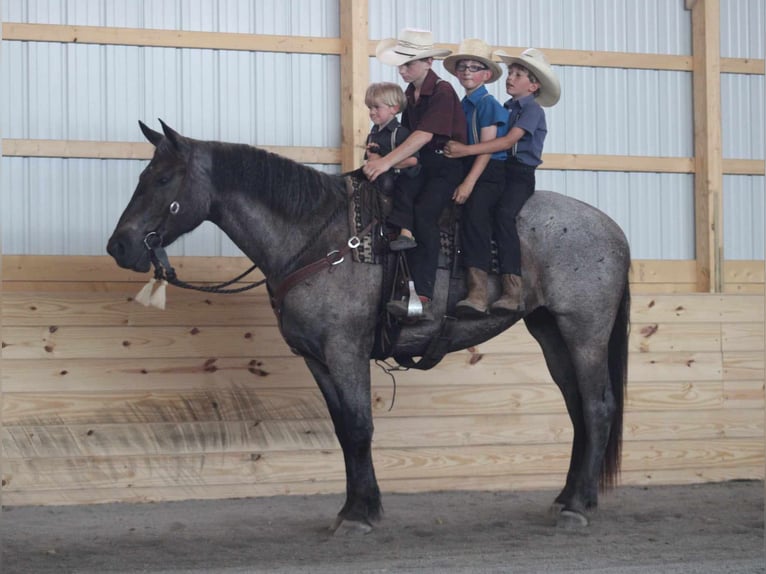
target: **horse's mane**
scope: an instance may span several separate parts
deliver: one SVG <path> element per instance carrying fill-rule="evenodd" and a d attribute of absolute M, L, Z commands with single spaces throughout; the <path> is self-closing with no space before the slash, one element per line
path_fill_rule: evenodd
<path fill-rule="evenodd" d="M 249 145 L 217 142 L 209 142 L 211 146 L 212 160 L 212 171 L 211 178 L 216 188 L 223 190 L 230 189 L 245 189 L 267 205 L 276 213 L 290 220 L 300 220 L 345 199 L 346 195 L 342 178 L 322 172 L 287 158 Z"/>

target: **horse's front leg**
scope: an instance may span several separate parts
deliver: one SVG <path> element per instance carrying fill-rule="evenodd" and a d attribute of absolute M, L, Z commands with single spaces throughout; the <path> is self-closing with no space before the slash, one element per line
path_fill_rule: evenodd
<path fill-rule="evenodd" d="M 352 531 L 366 533 L 371 532 L 373 523 L 380 519 L 382 512 L 380 493 L 372 462 L 371 446 L 373 430 L 371 402 L 369 359 L 349 356 L 347 349 L 345 353 L 335 355 L 328 361 L 331 366 L 312 358 L 305 359 L 325 398 L 344 456 L 346 475 L 346 501 L 331 529 L 336 533 Z"/>

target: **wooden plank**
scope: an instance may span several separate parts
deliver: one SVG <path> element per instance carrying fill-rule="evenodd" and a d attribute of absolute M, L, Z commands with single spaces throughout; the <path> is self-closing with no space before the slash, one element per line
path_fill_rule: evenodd
<path fill-rule="evenodd" d="M 723 379 L 727 381 L 734 380 L 764 380 L 764 352 L 760 351 L 741 351 L 727 352 L 723 353 Z"/>
<path fill-rule="evenodd" d="M 110 256 L 80 256 L 2 255 L 4 271 L 3 280 L 4 290 L 13 282 L 74 282 L 84 286 L 91 281 L 103 284 L 125 282 L 129 283 L 124 292 L 132 295 L 134 286 L 146 282 L 151 274 L 141 274 L 119 268 Z M 189 282 L 204 282 L 213 283 L 229 280 L 247 269 L 251 264 L 246 257 L 180 257 L 171 257 L 171 261 L 180 278 Z M 695 279 L 695 262 L 691 260 L 650 260 L 634 259 L 629 277 L 632 284 L 693 284 Z M 753 276 L 746 281 L 764 282 L 758 278 L 763 276 L 763 261 L 749 261 L 731 262 L 725 263 L 741 277 L 743 267 Z M 257 270 L 247 281 L 257 280 L 263 277 Z"/>
<path fill-rule="evenodd" d="M 566 154 L 556 153 L 544 153 L 540 169 L 561 170 L 590 171 L 646 172 L 653 173 L 694 173 L 694 158 L 678 157 L 622 156 L 618 155 Z"/>
<path fill-rule="evenodd" d="M 136 424 L 202 421 L 259 421 L 279 419 L 324 418 L 328 415 L 325 403 L 317 388 L 260 388 L 232 386 L 227 388 L 179 391 L 133 391 L 129 390 L 94 392 L 5 392 L 2 416 L 5 425 Z M 403 417 L 565 413 L 562 397 L 556 386 L 551 384 L 520 384 L 511 385 L 480 385 L 463 388 L 455 385 L 398 386 L 394 408 L 390 410 L 393 394 L 392 386 L 373 386 L 372 391 L 372 409 L 375 417 Z M 636 383 L 629 386 L 626 404 L 632 410 L 713 409 L 723 405 L 723 383 L 719 381 L 657 381 Z"/>
<path fill-rule="evenodd" d="M 93 26 L 81 26 L 3 22 L 2 27 L 3 40 L 112 45 L 210 49 L 269 52 L 340 55 L 342 47 L 340 39 L 301 36 L 258 35 L 239 33 L 202 32 L 195 31 Z"/>
<path fill-rule="evenodd" d="M 722 169 L 724 174 L 739 175 L 764 175 L 766 171 L 763 160 L 733 159 L 722 159 Z"/>
<path fill-rule="evenodd" d="M 750 58 L 721 58 L 721 72 L 726 73 L 762 75 L 764 74 L 764 59 Z"/>
<path fill-rule="evenodd" d="M 735 409 L 739 413 L 745 408 L 763 409 L 766 404 L 764 397 L 764 379 L 753 381 L 724 381 L 724 407 L 728 409 Z"/>
<path fill-rule="evenodd" d="M 722 192 L 723 184 L 720 76 L 721 67 L 720 56 L 720 4 L 718 0 L 698 0 L 692 9 L 693 89 L 695 160 L 695 230 L 697 290 L 701 292 L 721 292 L 723 287 L 721 264 L 723 245 L 722 220 L 723 207 Z"/>
<path fill-rule="evenodd" d="M 764 279 L 766 267 L 763 261 L 756 261 L 728 260 L 724 262 L 724 280 L 728 283 L 750 283 L 759 285 L 761 289 L 761 293 L 763 293 Z"/>
<path fill-rule="evenodd" d="M 3 324 L 10 327 L 23 326 L 154 326 L 215 325 L 240 326 L 276 326 L 276 319 L 270 305 L 267 292 L 261 290 L 245 293 L 223 296 L 178 290 L 174 290 L 165 310 L 161 311 L 136 303 L 131 295 L 106 294 L 97 292 L 5 293 L 2 302 Z"/>
<path fill-rule="evenodd" d="M 743 322 L 764 323 L 764 296 L 726 294 L 722 295 L 716 294 L 692 293 L 681 295 L 666 295 L 662 294 L 642 295 L 632 297 L 631 306 L 631 319 L 632 323 L 685 323 L 722 321 L 729 322 Z"/>
<path fill-rule="evenodd" d="M 91 488 L 142 488 L 212 484 L 240 484 L 247 481 L 263 484 L 314 481 L 336 481 L 345 476 L 341 452 L 319 450 L 311 452 L 255 452 L 198 455 L 121 457 L 119 464 L 105 457 L 79 457 L 29 460 L 7 459 L 3 469 L 4 492 L 78 488 L 87 485 Z M 506 446 L 394 449 L 375 449 L 374 454 L 377 475 L 383 480 L 398 479 L 437 479 L 449 476 L 503 476 L 560 472 L 569 465 L 569 445 L 517 445 Z M 695 469 L 711 466 L 733 469 L 764 463 L 763 439 L 718 439 L 709 440 L 627 442 L 623 447 L 623 468 L 627 471 L 641 471 Z"/>
<path fill-rule="evenodd" d="M 274 388 L 316 388 L 315 384 L 303 360 L 299 357 L 223 358 L 201 356 L 197 358 L 171 358 L 134 360 L 110 358 L 98 359 L 54 359 L 43 361 L 20 359 L 3 359 L 3 391 L 11 392 L 66 393 L 70 392 L 91 393 L 128 390 L 137 392 L 150 391 L 172 391 L 176 392 L 227 389 L 231 387 Z"/>
<path fill-rule="evenodd" d="M 692 58 L 688 56 L 675 55 L 645 54 L 630 52 L 616 52 L 557 49 L 546 47 L 544 51 L 549 62 L 556 65 L 597 67 L 610 67 L 636 69 L 669 70 L 692 71 Z M 507 52 L 521 53 L 525 48 L 524 46 L 494 46 L 495 49 L 502 49 Z M 375 54 L 375 48 L 380 40 L 369 40 L 367 46 L 367 52 L 372 58 Z M 445 43 L 437 46 L 454 51 L 458 49 L 458 45 Z"/>
<path fill-rule="evenodd" d="M 117 458 L 125 456 L 199 454 L 209 452 L 275 451 L 284 450 L 340 449 L 328 416 L 322 419 L 268 420 L 255 424 L 249 421 L 230 421 L 128 424 L 18 425 L 8 425 L 1 430 L 4 458 L 20 459 L 98 456 Z M 470 446 L 569 443 L 572 439 L 572 426 L 567 414 L 520 414 L 420 417 L 382 417 L 375 421 L 374 448 Z M 762 438 L 764 430 L 763 410 L 755 408 L 732 408 L 727 410 L 689 411 L 678 417 L 677 411 L 642 412 L 628 411 L 625 419 L 624 440 L 631 441 L 683 440 L 734 438 Z"/>
<path fill-rule="evenodd" d="M 339 10 L 340 16 L 340 35 L 342 40 L 340 70 L 342 143 L 341 148 L 341 170 L 350 171 L 361 165 L 363 156 L 361 151 L 365 143 L 370 123 L 364 99 L 366 89 L 369 83 L 369 60 L 366 49 L 368 36 L 368 0 L 340 0 Z"/>
<path fill-rule="evenodd" d="M 721 323 L 722 347 L 724 352 L 735 351 L 764 351 L 764 323 Z"/>
<path fill-rule="evenodd" d="M 269 326 L 275 325 L 276 321 L 266 292 L 259 289 L 251 292 L 222 296 L 174 289 L 166 310 L 160 311 L 134 303 L 132 295 L 123 293 L 115 294 L 96 292 L 6 292 L 2 302 L 3 323 L 8 327 L 25 326 L 175 326 L 184 325 Z M 639 294 L 631 298 L 631 320 L 635 323 L 683 323 L 721 321 L 762 323 L 764 315 L 763 296 L 731 294 L 722 295 L 700 294 L 668 295 L 658 294 L 648 295 Z M 524 329 L 520 324 L 516 329 Z"/>
<path fill-rule="evenodd" d="M 709 351 L 720 351 L 721 345 L 720 323 L 639 323 L 631 323 L 631 328 L 629 340 L 629 352 Z"/>
<path fill-rule="evenodd" d="M 258 497 L 280 495 L 299 495 L 338 494 L 338 506 L 342 505 L 345 488 L 345 480 L 331 481 L 291 482 L 272 484 L 251 483 L 219 485 L 191 485 L 149 488 L 83 488 L 12 492 L 4 492 L 3 499 L 5 506 L 90 504 L 103 503 L 140 503 L 194 499 L 213 499 Z M 413 493 L 433 491 L 460 490 L 505 491 L 511 488 L 516 491 L 550 489 L 552 501 L 566 479 L 563 472 L 547 472 L 542 474 L 465 477 L 445 477 L 422 479 L 380 479 L 381 489 L 387 493 Z M 623 471 L 620 480 L 621 485 L 645 485 L 692 484 L 740 479 L 764 480 L 763 464 L 740 465 L 737 469 L 709 467 L 685 469 L 643 471 Z M 332 518 L 318 516 L 309 519 L 321 525 Z M 540 509 L 541 515 L 547 509 Z"/>
<path fill-rule="evenodd" d="M 60 358 L 73 359 L 106 357 L 138 359 L 168 357 L 232 357 L 291 356 L 291 352 L 281 336 L 277 327 L 259 327 L 252 329 L 245 327 L 196 327 L 192 325 L 177 327 L 152 326 L 127 328 L 86 326 L 40 327 L 10 327 L 4 330 L 2 355 L 4 359 L 37 359 Z"/>
<path fill-rule="evenodd" d="M 153 156 L 154 146 L 148 143 L 103 141 L 62 140 L 20 139 L 9 138 L 2 141 L 2 155 L 10 157 L 40 157 L 102 159 L 125 159 L 148 160 Z M 341 149 L 337 148 L 300 146 L 269 146 L 265 145 L 258 148 L 292 159 L 303 164 L 340 164 Z"/>
<path fill-rule="evenodd" d="M 52 359 L 44 361 L 21 359 L 3 359 L 3 387 L 5 392 L 63 393 L 68 392 L 94 393 L 108 391 L 195 391 L 241 387 L 251 387 L 256 390 L 270 388 L 314 388 L 315 384 L 303 360 L 298 357 L 201 357 L 195 358 L 188 357 L 133 360 L 113 358 L 93 359 Z M 487 354 L 477 355 L 464 350 L 447 355 L 436 368 L 426 371 L 409 370 L 395 373 L 397 386 L 455 385 L 462 388 L 482 385 L 553 384 L 542 354 L 538 352 L 523 355 Z M 722 375 L 730 379 L 753 379 L 763 371 L 762 359 L 756 353 L 726 353 L 724 367 L 720 353 L 685 352 L 681 353 L 649 353 L 632 353 L 629 359 L 629 384 L 640 382 L 721 380 Z M 392 387 L 391 377 L 371 363 L 371 375 L 374 386 L 382 391 Z"/>
<path fill-rule="evenodd" d="M 681 260 L 632 260 L 629 278 L 631 283 L 693 283 L 695 278 L 695 272 L 694 261 Z"/>
<path fill-rule="evenodd" d="M 338 507 L 343 503 L 342 495 L 345 490 L 345 480 L 331 481 L 291 482 L 272 484 L 248 483 L 232 485 L 191 485 L 149 488 L 85 488 L 11 492 L 4 493 L 3 499 L 5 506 L 90 504 L 103 503 L 140 503 L 194 499 L 215 499 L 257 497 L 280 495 L 299 495 L 338 494 Z M 562 472 L 549 472 L 538 475 L 532 474 L 478 477 L 446 477 L 422 479 L 380 479 L 381 489 L 387 493 L 415 493 L 432 491 L 463 490 L 506 491 L 511 488 L 516 491 L 550 489 L 552 501 L 566 479 Z M 647 471 L 622 471 L 620 485 L 645 485 L 692 484 L 740 479 L 764 480 L 763 465 L 741 465 L 735 469 L 710 467 L 705 468 Z M 332 517 L 317 516 L 309 519 L 321 525 L 326 521 L 330 523 Z M 547 509 L 540 509 L 541 515 Z"/>
<path fill-rule="evenodd" d="M 70 281 L 80 283 L 84 281 L 119 282 L 129 282 L 132 295 L 132 286 L 137 281 L 145 283 L 152 275 L 148 272 L 143 274 L 119 268 L 110 256 L 52 256 L 30 255 L 3 255 L 3 282 L 20 281 Z M 232 279 L 248 269 L 253 264 L 245 257 L 196 257 L 171 257 L 171 262 L 180 279 L 189 282 L 216 283 Z M 245 282 L 258 281 L 263 275 L 257 271 L 246 278 Z M 171 286 L 169 290 L 176 289 Z"/>

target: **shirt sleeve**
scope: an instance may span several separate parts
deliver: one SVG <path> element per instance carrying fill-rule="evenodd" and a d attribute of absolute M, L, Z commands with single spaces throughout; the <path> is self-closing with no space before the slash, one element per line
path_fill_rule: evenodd
<path fill-rule="evenodd" d="M 508 112 L 494 97 L 486 97 L 479 102 L 477 113 L 478 119 L 478 129 L 492 125 L 501 126 L 505 125 L 508 120 Z"/>

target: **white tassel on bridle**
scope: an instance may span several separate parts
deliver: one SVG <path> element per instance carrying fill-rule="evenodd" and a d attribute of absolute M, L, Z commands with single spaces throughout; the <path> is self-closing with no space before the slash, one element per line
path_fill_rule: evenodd
<path fill-rule="evenodd" d="M 166 306 L 166 287 L 168 283 L 166 279 L 159 280 L 153 276 L 142 288 L 134 298 L 135 301 L 147 307 L 153 307 L 164 310 Z"/>
<path fill-rule="evenodd" d="M 140 290 L 135 297 L 135 301 L 145 306 L 149 306 L 151 302 L 151 298 L 154 288 L 156 284 L 156 280 L 153 276 Z"/>

